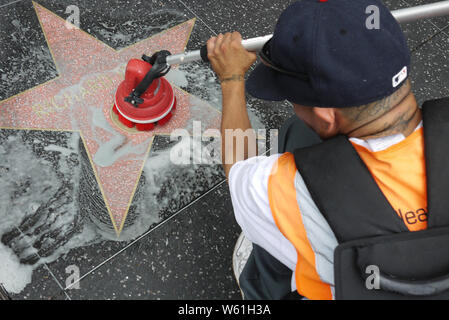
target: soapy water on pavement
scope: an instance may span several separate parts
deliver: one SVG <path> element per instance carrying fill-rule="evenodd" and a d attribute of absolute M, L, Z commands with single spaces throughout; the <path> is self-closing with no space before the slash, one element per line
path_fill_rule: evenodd
<path fill-rule="evenodd" d="M 2 182 L 0 186 L 0 280 L 8 291 L 15 293 L 20 292 L 26 284 L 31 281 L 31 273 L 33 269 L 43 263 L 52 261 L 71 247 L 77 247 L 79 239 L 74 233 L 83 233 L 85 230 L 76 230 L 81 216 L 77 215 L 75 196 L 78 188 L 77 181 L 78 174 L 76 157 L 71 156 L 78 152 L 78 145 L 75 133 L 68 140 L 68 145 L 62 147 L 57 153 L 64 149 L 63 155 L 52 158 L 37 157 L 30 144 L 36 148 L 53 150 L 58 149 L 53 145 L 44 146 L 43 139 L 35 139 L 29 142 L 30 133 L 20 132 L 6 136 L 4 131 L 0 147 L 0 176 Z"/>
<path fill-rule="evenodd" d="M 84 148 L 78 133 L 74 132 L 64 132 L 65 139 L 57 140 L 57 134 L 39 131 L 32 132 L 3 130 L 0 134 L 0 178 L 2 182 L 0 187 L 0 281 L 10 293 L 20 293 L 32 280 L 32 272 L 44 264 L 49 264 L 68 254 L 72 249 L 107 241 L 130 241 L 148 231 L 150 227 L 178 210 L 208 190 L 222 178 L 221 166 L 214 164 L 205 165 L 201 153 L 191 151 L 200 150 L 204 143 L 191 138 L 183 138 L 179 141 L 169 142 L 170 146 L 156 151 L 152 150 L 149 159 L 146 163 L 124 228 L 119 239 L 111 226 L 99 226 L 97 220 L 89 216 L 77 201 L 83 188 L 80 183 L 84 168 L 81 164 L 83 160 L 81 148 Z M 192 108 L 202 109 L 208 104 L 220 111 L 221 107 L 221 90 L 208 66 L 192 64 L 173 69 L 167 78 L 175 85 L 191 93 Z M 109 154 L 110 146 L 121 142 L 122 137 L 114 132 L 112 140 L 100 143 L 100 150 L 105 150 L 93 159 L 98 165 L 107 166 L 128 153 L 140 153 L 139 146 L 122 148 L 121 153 Z M 185 163 L 204 163 L 200 165 L 179 165 L 171 162 L 170 153 L 174 145 L 185 156 L 191 159 Z M 111 130 L 99 109 L 94 107 L 92 125 Z M 254 127 L 262 127 L 256 116 L 251 115 Z"/>
<path fill-rule="evenodd" d="M 8 137 L 0 146 L 0 157 L 2 161 L 0 168 L 0 177 L 2 181 L 0 189 L 0 281 L 10 293 L 20 293 L 31 280 L 32 271 L 45 264 L 53 262 L 73 249 L 109 240 L 114 241 L 129 241 L 136 238 L 148 230 L 150 226 L 161 221 L 160 211 L 165 210 L 172 204 L 182 203 L 186 204 L 194 198 L 185 195 L 204 192 L 213 185 L 207 181 L 219 175 L 220 167 L 212 166 L 203 169 L 201 178 L 197 177 L 199 166 L 191 165 L 180 166 L 170 162 L 170 148 L 152 153 L 150 161 L 145 164 L 143 172 L 144 185 L 138 191 L 142 196 L 134 202 L 137 213 L 118 238 L 112 228 L 99 227 L 94 219 L 83 212 L 82 204 L 76 202 L 79 195 L 81 167 L 78 162 L 81 157 L 78 150 L 80 141 L 78 133 L 70 133 L 69 145 L 61 146 L 50 144 L 42 149 L 55 155 L 56 163 L 37 156 L 24 141 L 23 132 Z M 192 157 L 200 156 L 191 152 L 192 143 L 201 143 L 184 139 L 176 143 L 178 150 L 182 150 L 182 154 Z M 186 185 L 180 185 L 184 179 L 191 181 Z M 161 190 L 170 194 L 161 195 Z M 20 155 L 19 162 L 16 155 Z M 176 182 L 177 177 L 182 179 Z"/>

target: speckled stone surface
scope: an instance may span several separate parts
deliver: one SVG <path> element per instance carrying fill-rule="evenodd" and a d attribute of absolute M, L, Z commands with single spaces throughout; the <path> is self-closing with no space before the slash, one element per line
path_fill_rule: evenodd
<path fill-rule="evenodd" d="M 191 206 L 154 231 L 106 265 L 90 274 L 80 282 L 80 289 L 67 291 L 72 299 L 208 299 L 241 299 L 240 293 L 232 271 L 232 255 L 234 244 L 240 232 L 233 216 L 227 186 L 223 184 L 208 195 Z"/>
<path fill-rule="evenodd" d="M 260 36 L 272 33 L 277 19 L 283 10 L 294 1 L 262 1 L 240 0 L 231 0 L 224 2 L 209 0 L 183 0 L 182 2 L 193 12 L 200 17 L 202 21 L 218 34 L 237 30 L 246 38 Z"/>
<path fill-rule="evenodd" d="M 440 29 L 442 29 L 448 26 L 449 24 L 449 19 L 448 15 L 443 17 L 437 17 L 429 19 L 427 20 L 436 26 Z M 408 7 L 413 6 L 423 5 L 433 3 L 438 1 L 435 0 L 401 0 L 406 3 Z M 449 34 L 449 26 L 445 31 L 446 34 Z"/>
<path fill-rule="evenodd" d="M 62 290 L 63 284 L 56 281 L 53 276 L 48 270 L 46 266 L 41 266 L 33 272 L 32 283 L 25 288 L 20 294 L 10 294 L 11 299 L 16 300 L 66 300 L 70 299 L 69 295 L 64 291 Z"/>
<path fill-rule="evenodd" d="M 22 166 L 21 181 L 8 187 L 13 203 L 30 203 L 30 208 L 39 208 L 38 215 L 19 218 L 16 226 L 0 237 L 2 244 L 10 247 L 24 264 L 40 263 L 33 273 L 32 281 L 21 293 L 12 295 L 17 299 L 241 299 L 231 268 L 233 246 L 240 231 L 234 220 L 229 194 L 220 168 L 203 165 L 169 168 L 162 182 L 153 174 L 159 170 L 157 166 L 145 167 L 138 181 L 124 226 L 128 231 L 118 242 L 110 222 L 85 146 L 76 132 L 1 129 L 0 134 L 0 154 L 6 155 L 17 140 L 22 147 L 17 162 L 32 159 L 35 166 Z M 146 1 L 122 0 L 104 1 L 36 0 L 43 6 L 65 19 L 67 5 L 78 5 L 81 16 L 81 29 L 112 48 L 119 50 L 191 19 L 196 18 L 186 49 L 197 49 L 212 36 L 221 32 L 239 30 L 246 38 L 271 33 L 278 15 L 293 1 L 226 1 L 192 0 Z M 0 101 L 37 85 L 54 79 L 58 74 L 31 0 L 12 1 L 0 0 L 0 50 L 2 54 L 0 65 Z M 446 17 L 402 25 L 413 53 L 411 76 L 418 102 L 448 95 L 448 59 L 449 45 L 448 30 L 440 32 L 449 22 Z M 205 102 L 218 113 L 221 107 L 220 87 L 208 65 L 199 62 L 178 67 L 188 81 L 179 87 L 190 95 L 193 103 L 201 107 Z M 250 116 L 254 127 L 277 128 L 293 113 L 288 103 L 271 103 L 248 97 Z M 147 163 L 158 164 L 174 143 L 165 134 L 155 137 Z M 74 265 L 80 269 L 80 289 L 65 290 L 67 277 L 66 268 Z M 387 0 L 386 4 L 391 10 L 429 2 L 418 0 Z M 9 174 L 2 158 L 0 178 Z M 160 188 L 156 191 L 148 187 L 155 178 Z M 32 192 L 39 182 L 45 186 L 40 193 Z M 15 159 L 8 155 L 8 167 L 12 169 Z M 51 220 L 56 216 L 64 218 L 60 225 Z M 39 174 L 26 174 L 32 169 Z M 48 258 L 45 264 L 39 256 Z M 202 141 L 205 146 L 213 141 Z"/>
<path fill-rule="evenodd" d="M 68 6 L 75 5 L 80 9 L 80 28 L 116 50 L 119 50 L 177 25 L 194 17 L 191 13 L 185 10 L 184 6 L 175 0 L 153 1 L 134 1 L 108 0 L 99 2 L 95 1 L 73 0 L 62 0 L 58 1 L 50 0 L 38 0 L 37 2 L 49 9 L 61 17 L 65 19 L 69 16 L 66 12 Z"/>
<path fill-rule="evenodd" d="M 412 54 L 412 66 L 411 71 L 412 87 L 418 102 L 420 104 L 427 100 L 445 97 L 449 96 L 449 88 L 448 84 L 449 76 L 449 37 L 445 34 L 441 34 L 436 37 L 424 45 L 417 51 Z"/>
<path fill-rule="evenodd" d="M 40 27 L 39 22 L 31 1 L 22 1 L 7 5 L 10 1 L 4 0 L 0 4 L 0 14 L 2 21 L 0 25 L 0 51 L 2 54 L 2 58 L 0 62 L 0 101 L 56 77 L 57 72 L 51 56 L 50 51 L 46 43 L 44 34 Z"/>

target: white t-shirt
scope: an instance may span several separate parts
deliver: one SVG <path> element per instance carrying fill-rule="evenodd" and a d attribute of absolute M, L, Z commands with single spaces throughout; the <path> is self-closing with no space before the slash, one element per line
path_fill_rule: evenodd
<path fill-rule="evenodd" d="M 263 248 L 275 258 L 294 272 L 297 262 L 297 255 L 296 250 L 291 242 L 280 232 L 275 223 L 268 200 L 268 179 L 271 173 L 273 166 L 281 154 L 276 154 L 269 156 L 263 156 L 255 157 L 235 163 L 231 168 L 228 180 L 235 217 L 243 232 L 249 240 Z M 396 134 L 391 136 L 373 139 L 365 140 L 350 138 L 351 141 L 368 149 L 373 152 L 384 150 L 400 142 L 406 138 L 401 134 Z M 292 282 L 292 291 L 296 289 L 296 285 L 293 273 Z M 415 131 L 422 127 L 422 122 L 417 127 Z"/>

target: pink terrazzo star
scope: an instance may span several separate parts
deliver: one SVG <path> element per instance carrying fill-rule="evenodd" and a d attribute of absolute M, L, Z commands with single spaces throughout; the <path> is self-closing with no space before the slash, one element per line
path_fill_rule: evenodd
<path fill-rule="evenodd" d="M 0 102 L 0 128 L 55 130 L 60 131 L 79 131 L 84 143 L 116 232 L 120 234 L 142 170 L 149 153 L 155 135 L 169 135 L 174 129 L 190 127 L 190 123 L 196 116 L 191 113 L 188 94 L 178 88 L 174 88 L 178 103 L 172 119 L 164 126 L 157 127 L 153 132 L 136 133 L 124 131 L 112 121 L 110 111 L 114 101 L 115 90 L 123 79 L 126 63 L 132 58 L 140 58 L 143 53 L 149 55 L 163 49 L 168 50 L 173 54 L 183 52 L 195 23 L 194 19 L 188 21 L 122 50 L 116 51 L 83 31 L 75 28 L 68 28 L 64 20 L 36 3 L 33 3 L 41 24 L 59 74 L 57 78 L 8 99 Z M 114 139 L 122 140 L 114 151 L 126 150 L 126 152 L 116 152 L 117 159 L 110 159 L 112 163 L 95 162 L 98 151 Z M 219 112 L 212 108 L 204 112 L 205 116 L 200 119 L 208 128 L 218 128 Z"/>

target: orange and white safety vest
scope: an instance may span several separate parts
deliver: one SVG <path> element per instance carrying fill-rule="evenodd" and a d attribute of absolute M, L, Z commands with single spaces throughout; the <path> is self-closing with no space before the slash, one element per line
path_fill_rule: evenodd
<path fill-rule="evenodd" d="M 337 243 L 331 229 L 313 202 L 302 178 L 296 167 L 293 153 L 285 153 L 279 157 L 271 172 L 268 181 L 268 192 L 269 204 L 275 223 L 284 236 L 292 243 L 297 252 L 297 263 L 295 273 L 296 287 L 299 294 L 310 299 L 334 299 L 333 284 L 333 253 Z M 355 143 L 351 143 L 368 168 L 378 186 L 410 232 L 427 229 L 427 202 L 423 128 L 421 127 L 402 141 L 382 151 L 373 152 Z"/>

